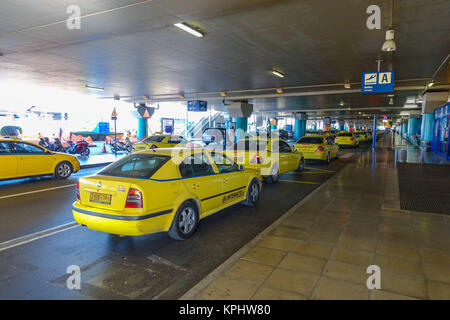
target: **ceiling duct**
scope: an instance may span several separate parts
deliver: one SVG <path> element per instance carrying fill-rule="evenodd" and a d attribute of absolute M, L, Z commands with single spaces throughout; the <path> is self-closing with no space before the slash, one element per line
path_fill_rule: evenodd
<path fill-rule="evenodd" d="M 252 114 L 253 110 L 253 104 L 251 104 L 244 102 L 234 102 L 226 105 L 230 117 L 237 118 L 247 118 Z"/>

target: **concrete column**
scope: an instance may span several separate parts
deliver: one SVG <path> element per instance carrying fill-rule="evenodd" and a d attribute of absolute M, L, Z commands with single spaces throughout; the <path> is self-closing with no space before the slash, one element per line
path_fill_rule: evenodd
<path fill-rule="evenodd" d="M 408 123 L 408 137 L 412 136 L 417 134 L 418 128 L 418 118 L 412 117 L 410 117 Z"/>
<path fill-rule="evenodd" d="M 238 117 L 237 118 L 233 118 L 233 122 L 237 123 L 236 124 L 236 139 L 239 140 L 245 137 L 245 133 L 247 132 L 248 124 L 248 118 Z"/>
<path fill-rule="evenodd" d="M 431 144 L 433 136 L 434 114 L 434 110 L 447 102 L 449 98 L 449 92 L 445 91 L 435 92 L 430 91 L 425 93 L 423 97 L 422 110 L 421 137 L 421 145 L 429 147 Z"/>
<path fill-rule="evenodd" d="M 141 139 L 147 137 L 148 133 L 148 119 L 144 118 L 139 118 L 138 121 L 138 126 L 137 139 Z"/>

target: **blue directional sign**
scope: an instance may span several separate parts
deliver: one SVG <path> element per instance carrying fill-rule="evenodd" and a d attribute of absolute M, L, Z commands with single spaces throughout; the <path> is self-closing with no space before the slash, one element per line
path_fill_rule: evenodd
<path fill-rule="evenodd" d="M 188 111 L 198 112 L 202 112 L 207 111 L 207 101 L 195 100 L 192 100 L 188 101 Z"/>
<path fill-rule="evenodd" d="M 380 72 L 366 72 L 362 74 L 362 80 L 361 93 L 388 93 L 394 91 L 394 71 L 382 71 Z"/>

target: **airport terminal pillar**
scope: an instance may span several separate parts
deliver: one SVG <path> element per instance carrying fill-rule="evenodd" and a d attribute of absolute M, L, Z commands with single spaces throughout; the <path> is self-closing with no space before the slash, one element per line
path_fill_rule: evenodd
<path fill-rule="evenodd" d="M 402 135 L 404 138 L 407 134 L 408 130 L 408 122 L 405 121 L 402 125 Z"/>
<path fill-rule="evenodd" d="M 418 130 L 418 118 L 410 117 L 408 123 L 408 137 L 410 137 L 417 134 Z"/>
<path fill-rule="evenodd" d="M 434 113 L 425 113 L 422 115 L 421 136 L 421 145 L 426 145 L 431 143 L 433 136 L 434 115 Z"/>
<path fill-rule="evenodd" d="M 248 124 L 248 118 L 238 117 L 237 118 L 233 118 L 233 122 L 237 123 L 236 124 L 236 139 L 239 140 L 245 137 L 245 133 L 247 132 Z"/>
<path fill-rule="evenodd" d="M 297 140 L 306 134 L 306 129 L 307 119 L 308 117 L 306 113 L 295 113 L 294 115 L 295 121 L 294 136 L 295 140 Z"/>
<path fill-rule="evenodd" d="M 449 91 L 430 91 L 423 94 L 422 112 L 421 135 L 421 145 L 430 148 L 433 136 L 434 114 L 434 110 L 442 105 L 448 101 L 449 97 Z"/>
<path fill-rule="evenodd" d="M 138 126 L 137 139 L 141 139 L 147 136 L 148 130 L 148 119 L 144 118 L 139 118 L 138 121 Z"/>

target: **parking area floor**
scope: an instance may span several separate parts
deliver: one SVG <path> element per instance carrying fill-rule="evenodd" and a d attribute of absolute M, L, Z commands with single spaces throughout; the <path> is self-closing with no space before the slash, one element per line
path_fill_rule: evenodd
<path fill-rule="evenodd" d="M 184 295 L 182 299 L 396 299 L 450 299 L 450 216 L 400 209 L 399 183 L 394 151 L 389 147 L 378 149 L 376 153 L 368 152 L 357 161 L 348 165 L 250 242 Z M 369 290 L 366 284 L 370 275 L 366 269 L 372 265 L 379 266 L 381 273 L 381 289 Z"/>
<path fill-rule="evenodd" d="M 277 185 L 265 184 L 260 201 L 256 207 L 252 208 L 236 205 L 202 220 L 195 235 L 186 241 L 174 241 L 164 233 L 135 237 L 120 237 L 99 232 L 78 226 L 73 220 L 71 209 L 75 196 L 76 179 L 93 173 L 100 168 L 84 169 L 66 181 L 54 180 L 50 178 L 26 179 L 0 183 L 0 299 L 178 299 L 196 284 L 287 211 L 344 167 L 348 161 L 355 161 L 365 150 L 344 150 L 342 159 L 327 165 L 319 163 L 308 163 L 305 172 L 280 175 L 281 180 Z M 79 266 L 81 270 L 81 290 L 69 290 L 66 285 L 68 266 Z"/>

